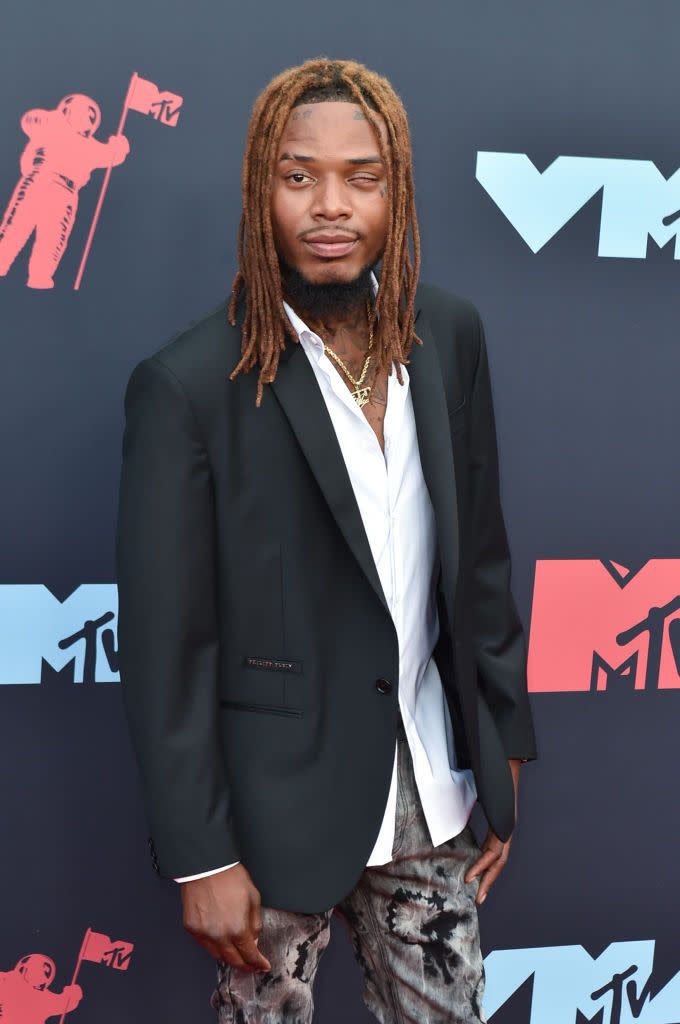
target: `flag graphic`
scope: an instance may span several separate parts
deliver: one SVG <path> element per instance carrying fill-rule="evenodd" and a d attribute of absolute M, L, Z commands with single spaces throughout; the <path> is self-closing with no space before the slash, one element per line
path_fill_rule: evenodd
<path fill-rule="evenodd" d="M 159 122 L 173 127 L 177 125 L 184 97 L 168 91 L 161 91 L 153 82 L 142 77 L 135 71 L 131 76 L 119 122 L 117 135 L 121 136 L 129 110 L 134 110 L 152 118 Z M 79 289 L 106 191 L 113 166 L 109 165 L 106 170 L 81 261 L 74 284 L 74 291 Z"/>
<path fill-rule="evenodd" d="M 119 941 L 113 942 L 106 934 L 91 931 L 86 935 L 81 954 L 81 959 L 101 964 L 121 970 L 127 970 L 134 945 L 133 943 Z"/>
<path fill-rule="evenodd" d="M 177 125 L 183 98 L 169 91 L 161 91 L 153 82 L 135 74 L 132 79 L 128 99 L 128 108 L 152 117 L 162 123 L 172 126 Z"/>
<path fill-rule="evenodd" d="M 129 966 L 134 944 L 129 942 L 117 941 L 113 942 L 106 934 L 96 932 L 88 927 L 83 939 L 71 981 L 71 986 L 75 985 L 83 961 L 93 962 L 120 970 L 127 970 Z M 63 1024 L 67 1009 L 64 1009 L 57 1024 Z"/>

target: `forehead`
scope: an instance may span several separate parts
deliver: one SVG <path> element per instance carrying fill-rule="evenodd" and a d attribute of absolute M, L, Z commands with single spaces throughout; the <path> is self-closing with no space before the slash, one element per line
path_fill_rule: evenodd
<path fill-rule="evenodd" d="M 365 116 L 359 104 L 343 101 L 324 101 L 316 103 L 301 104 L 291 111 L 281 136 L 279 154 L 292 143 L 305 144 L 305 154 L 316 156 L 335 155 L 339 157 L 360 156 L 379 153 L 374 129 Z M 374 110 L 370 114 L 378 121 L 381 135 L 386 144 L 388 139 L 384 118 Z"/>

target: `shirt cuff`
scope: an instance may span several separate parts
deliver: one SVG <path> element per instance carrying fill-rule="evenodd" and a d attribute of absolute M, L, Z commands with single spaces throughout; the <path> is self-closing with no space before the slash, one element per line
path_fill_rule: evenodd
<path fill-rule="evenodd" d="M 222 867 L 193 875 L 174 879 L 177 883 L 187 882 L 212 875 L 241 863 L 240 861 L 236 861 Z"/>

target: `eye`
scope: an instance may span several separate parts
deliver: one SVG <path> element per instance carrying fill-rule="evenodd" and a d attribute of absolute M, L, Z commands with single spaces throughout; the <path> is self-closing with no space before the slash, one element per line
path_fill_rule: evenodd
<path fill-rule="evenodd" d="M 310 178 L 310 176 L 302 172 L 292 172 L 286 176 L 286 180 L 291 181 L 295 178 L 294 184 L 302 184 L 301 179 Z M 367 184 L 372 184 L 376 183 L 378 179 L 365 175 L 352 177 L 351 181 L 356 183 Z"/>

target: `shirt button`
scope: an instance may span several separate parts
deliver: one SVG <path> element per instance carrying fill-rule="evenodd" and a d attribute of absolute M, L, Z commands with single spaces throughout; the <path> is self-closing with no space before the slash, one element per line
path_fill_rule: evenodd
<path fill-rule="evenodd" d="M 392 690 L 392 683 L 388 680 L 383 677 L 376 679 L 375 686 L 378 691 L 383 694 L 389 694 Z"/>

